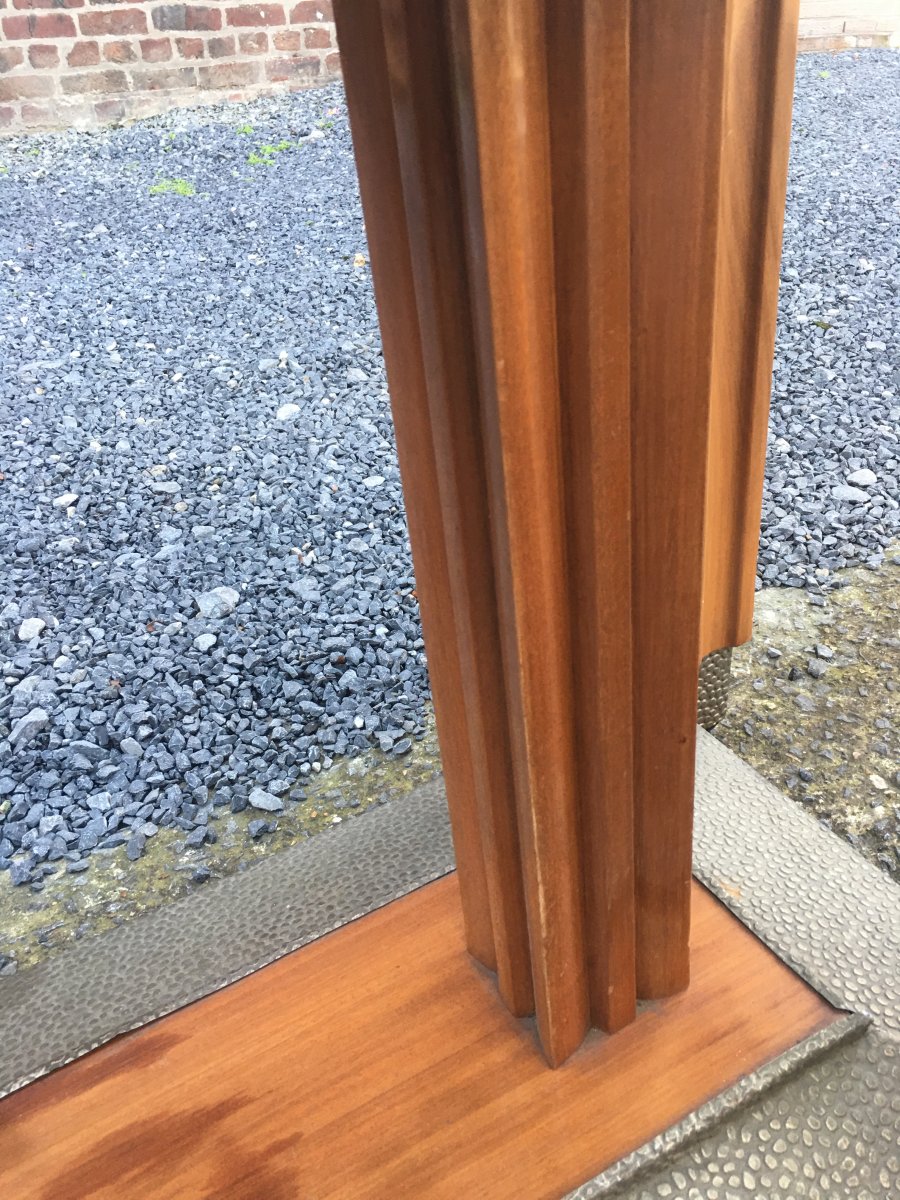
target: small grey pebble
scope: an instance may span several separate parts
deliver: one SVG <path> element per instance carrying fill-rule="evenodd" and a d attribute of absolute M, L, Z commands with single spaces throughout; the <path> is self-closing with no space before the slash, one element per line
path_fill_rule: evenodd
<path fill-rule="evenodd" d="M 255 788 L 251 790 L 248 801 L 250 806 L 254 809 L 271 812 L 281 812 L 284 808 L 284 804 L 282 800 L 261 788 Z"/>
<path fill-rule="evenodd" d="M 31 869 L 24 863 L 14 861 L 9 871 L 9 875 L 10 881 L 13 886 L 20 886 L 31 881 Z"/>
<path fill-rule="evenodd" d="M 876 483 L 878 478 L 874 472 L 867 468 L 863 468 L 854 472 L 847 476 L 848 483 L 861 487 L 865 487 L 870 486 Z"/>
<path fill-rule="evenodd" d="M 221 586 L 195 596 L 195 603 L 202 616 L 212 619 L 221 619 L 233 612 L 240 599 L 240 593 L 233 588 Z"/>
<path fill-rule="evenodd" d="M 129 860 L 136 861 L 143 855 L 146 844 L 146 838 L 143 834 L 135 833 L 128 839 L 126 847 L 126 855 Z"/>

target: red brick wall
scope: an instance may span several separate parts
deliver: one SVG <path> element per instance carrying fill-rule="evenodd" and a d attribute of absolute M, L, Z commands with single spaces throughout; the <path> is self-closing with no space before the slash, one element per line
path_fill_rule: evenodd
<path fill-rule="evenodd" d="M 330 0 L 284 0 L 278 3 L 247 3 L 242 0 L 172 3 L 163 0 L 0 0 L 0 131 L 96 126 L 148 115 L 176 106 L 206 103 L 227 98 L 243 99 L 325 82 L 340 74 Z"/>
<path fill-rule="evenodd" d="M 206 103 L 228 97 L 242 99 L 325 82 L 340 74 L 330 0 L 285 0 L 252 4 L 239 0 L 206 0 L 169 3 L 164 0 L 0 0 L 0 133 L 73 126 L 87 127 L 149 115 L 174 107 Z M 833 49 L 894 43 L 900 33 L 900 0 L 801 0 L 800 49 Z"/>

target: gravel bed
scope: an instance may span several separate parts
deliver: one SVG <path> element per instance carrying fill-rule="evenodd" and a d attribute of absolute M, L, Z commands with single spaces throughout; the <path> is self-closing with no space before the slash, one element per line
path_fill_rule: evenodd
<path fill-rule="evenodd" d="M 136 860 L 161 827 L 183 830 L 190 845 L 210 844 L 219 814 L 251 808 L 267 823 L 302 797 L 305 778 L 373 746 L 401 758 L 425 732 L 428 685 L 375 311 L 342 92 L 339 87 L 164 117 L 106 133 L 47 135 L 0 143 L 0 330 L 0 547 L 0 866 L 14 883 L 40 891 L 48 874 L 84 871 L 91 853 L 121 846 Z M 846 563 L 877 564 L 898 526 L 898 369 L 892 353 L 898 270 L 896 109 L 900 56 L 874 52 L 801 58 L 761 564 L 764 582 L 826 590 Z"/>
<path fill-rule="evenodd" d="M 900 360 L 897 353 L 900 280 L 900 129 L 896 117 L 900 103 L 900 54 L 892 50 L 832 55 L 802 55 L 798 58 L 773 391 L 759 566 L 759 585 L 806 586 L 826 592 L 834 583 L 832 572 L 848 566 L 877 566 L 900 529 Z"/>
<path fill-rule="evenodd" d="M 894 546 L 880 569 L 855 568 L 842 573 L 843 586 L 831 592 L 824 605 L 811 605 L 802 591 L 767 587 L 757 596 L 753 640 L 735 651 L 727 714 L 713 733 L 790 798 L 900 883 L 900 680 L 897 661 L 900 648 L 900 546 Z"/>

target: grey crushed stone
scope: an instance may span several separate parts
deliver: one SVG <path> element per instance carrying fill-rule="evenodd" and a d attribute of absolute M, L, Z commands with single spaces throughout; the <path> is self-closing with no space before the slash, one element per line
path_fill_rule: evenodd
<path fill-rule="evenodd" d="M 272 812 L 279 812 L 283 810 L 284 804 L 282 800 L 260 788 L 256 788 L 251 791 L 248 800 L 250 807 L 258 810 Z"/>
<path fill-rule="evenodd" d="M 900 128 L 895 117 L 900 101 L 900 53 L 888 50 L 798 56 L 797 73 L 759 569 L 760 584 L 828 590 L 841 583 L 833 574 L 847 566 L 879 566 L 900 528 L 900 361 L 897 354 L 898 294 L 900 287 L 900 242 L 896 198 L 900 184 Z"/>
<path fill-rule="evenodd" d="M 40 618 L 32 617 L 22 621 L 18 631 L 18 637 L 20 641 L 29 641 L 34 638 L 38 637 L 46 626 L 46 622 Z"/>
<path fill-rule="evenodd" d="M 374 746 L 401 756 L 424 731 L 428 684 L 380 344 L 342 91 L 339 87 L 164 117 L 96 135 L 48 135 L 0 143 L 0 328 L 2 332 L 0 538 L 6 560 L 0 583 L 0 830 L 14 851 L 0 860 L 14 881 L 40 888 L 53 854 L 79 872 L 91 852 L 124 844 L 143 853 L 146 824 L 200 833 L 216 816 L 217 789 L 236 813 L 264 795 L 273 812 L 297 800 L 304 777 Z M 759 581 L 807 589 L 816 604 L 845 564 L 877 564 L 898 528 L 900 379 L 894 348 L 898 280 L 896 112 L 900 56 L 871 52 L 799 59 Z M 250 166 L 249 152 L 284 139 L 292 143 L 266 166 Z M 164 178 L 189 180 L 195 195 L 150 194 Z M 59 816 L 58 843 L 40 844 L 40 820 Z M 260 837 L 269 823 L 252 821 L 249 836 Z"/>

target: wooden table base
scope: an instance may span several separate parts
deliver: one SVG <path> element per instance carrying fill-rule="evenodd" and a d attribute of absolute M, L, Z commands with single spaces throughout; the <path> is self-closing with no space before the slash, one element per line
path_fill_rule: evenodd
<path fill-rule="evenodd" d="M 492 978 L 466 954 L 456 876 L 450 876 L 311 944 L 248 978 L 132 1035 L 124 1037 L 0 1102 L 0 1169 L 4 1194 L 22 1200 L 323 1200 L 488 1197 L 492 1200 L 560 1197 L 742 1077 L 835 1019 L 837 1013 L 698 885 L 693 887 L 692 972 L 688 991 L 642 1009 L 635 1022 L 610 1038 L 594 1032 L 562 1069 L 547 1071 L 532 1022 L 516 1020 L 496 1000 Z"/>

